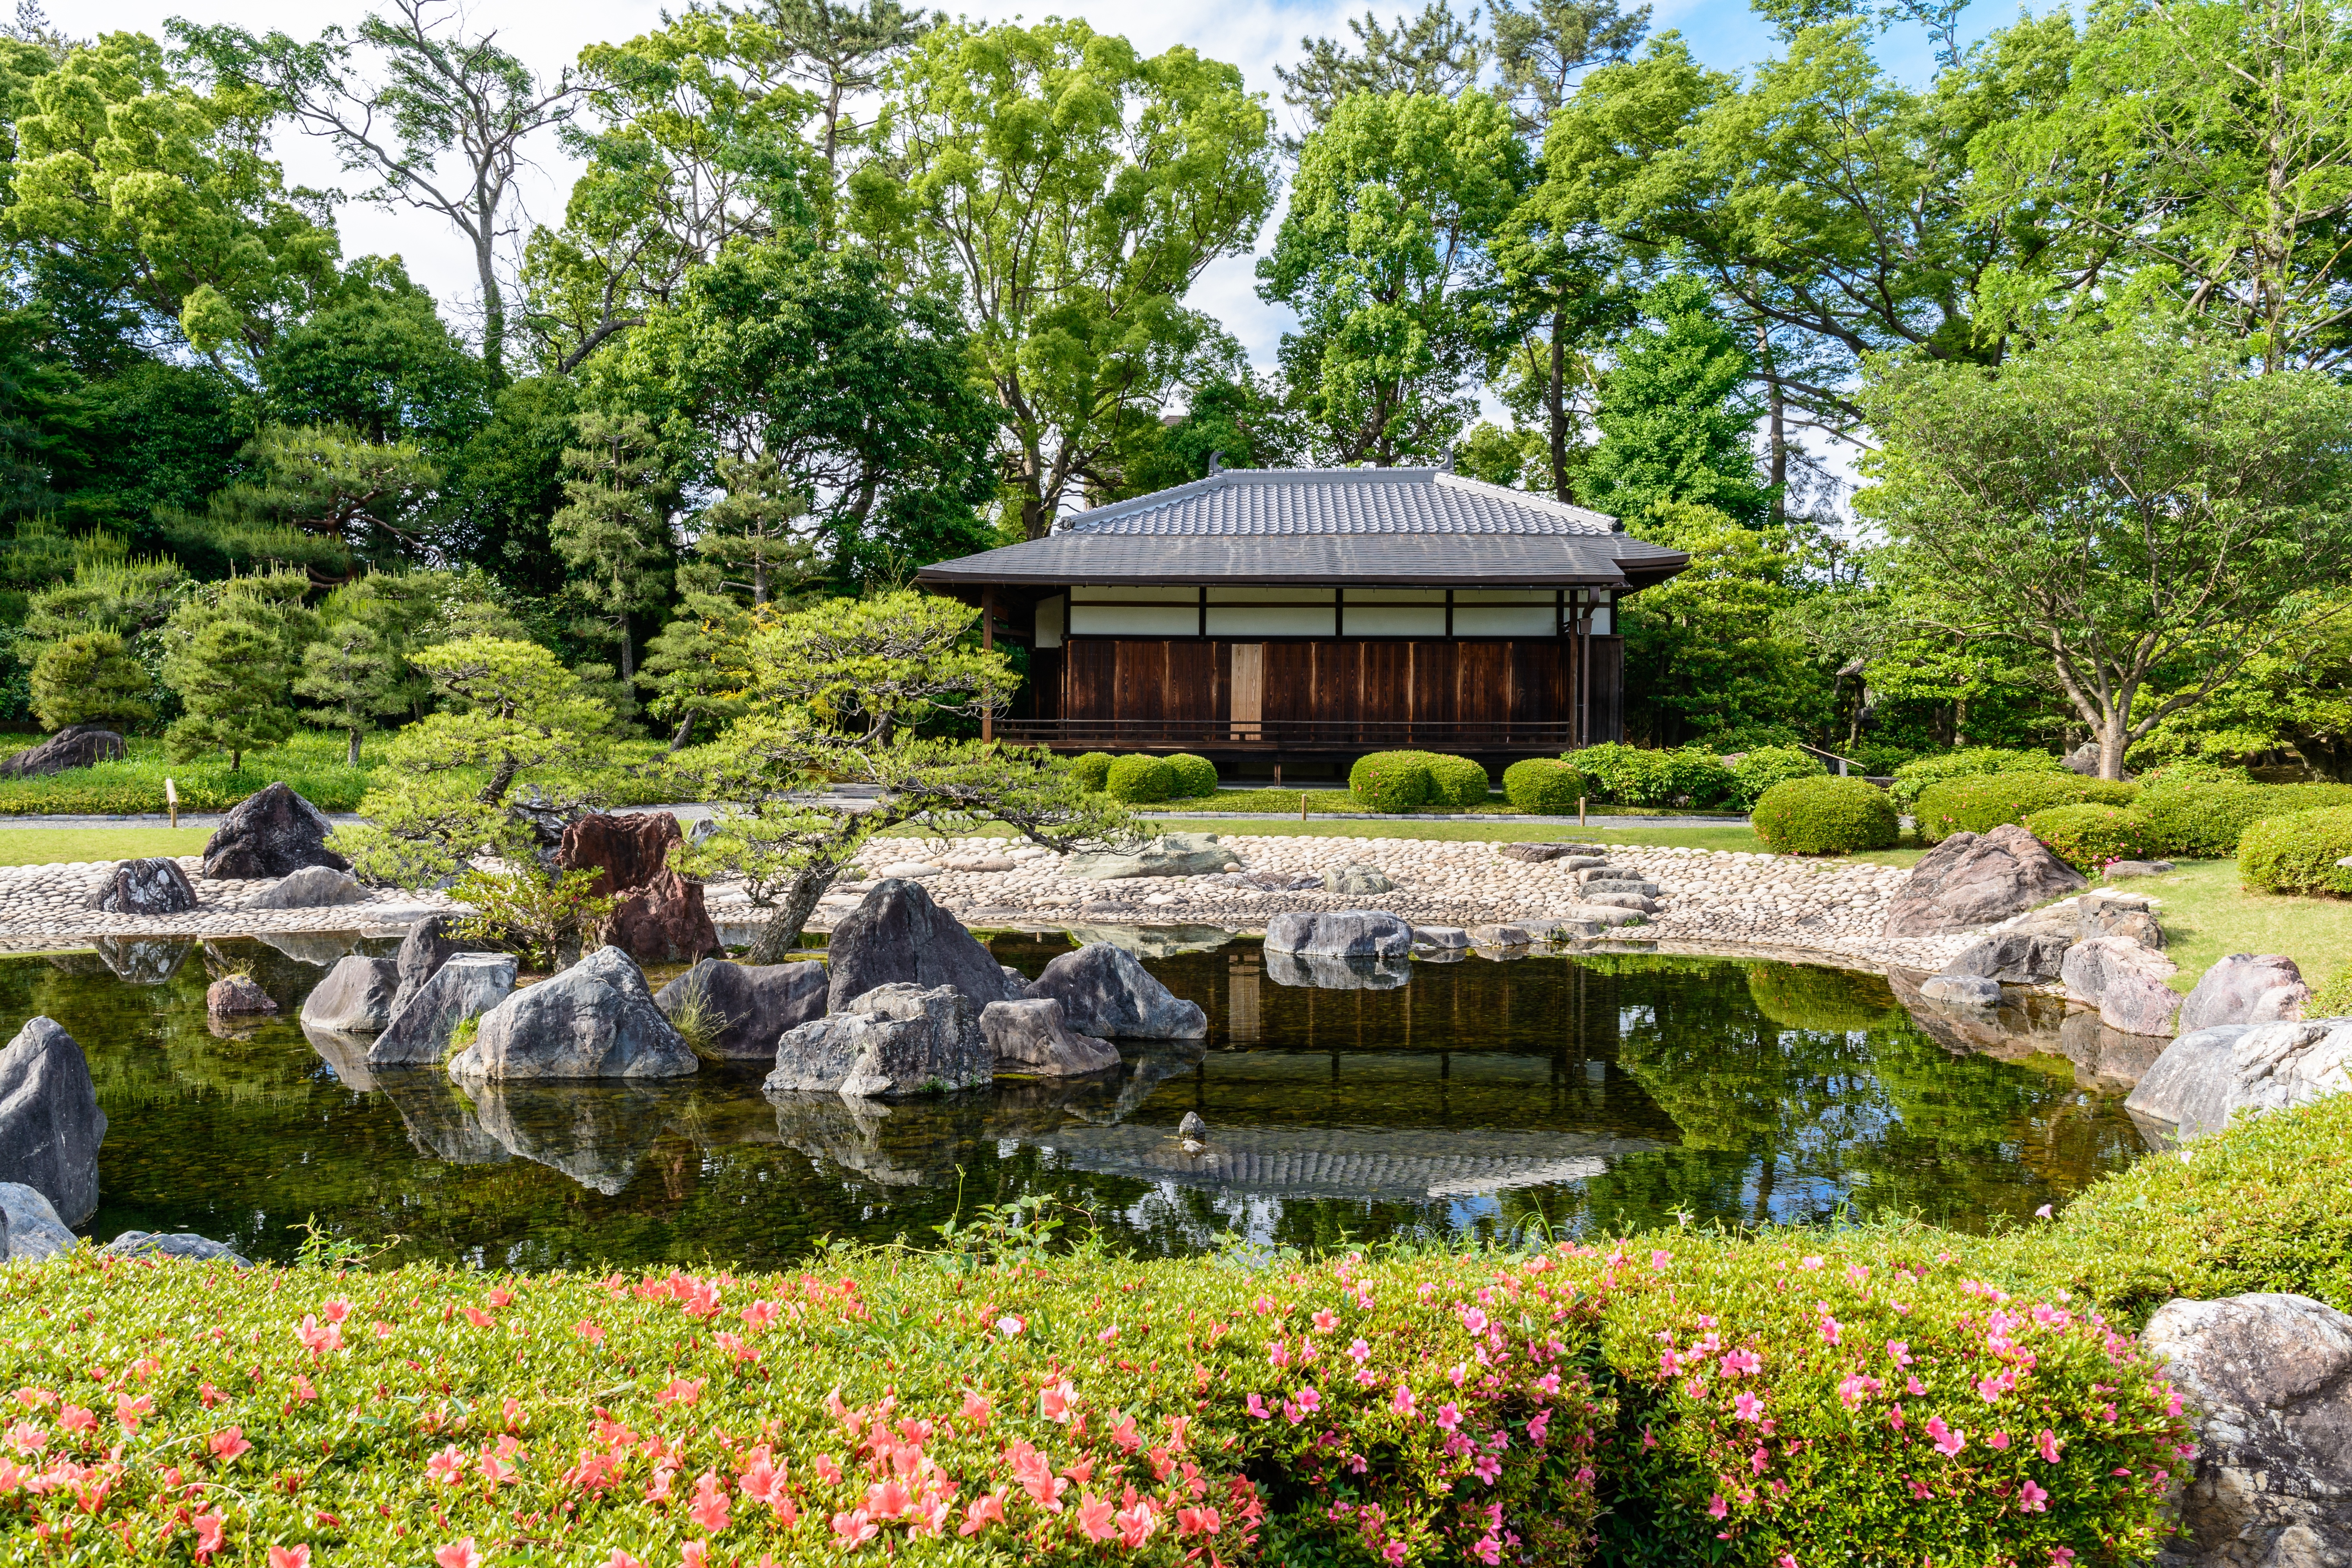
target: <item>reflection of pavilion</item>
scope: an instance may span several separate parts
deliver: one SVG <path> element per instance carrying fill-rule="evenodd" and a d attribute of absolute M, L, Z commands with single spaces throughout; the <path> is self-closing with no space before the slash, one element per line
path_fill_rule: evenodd
<path fill-rule="evenodd" d="M 1160 1126 L 1072 1124 L 1030 1141 L 1075 1168 L 1091 1173 L 1222 1189 L 1273 1197 L 1407 1200 L 1453 1197 L 1587 1179 L 1603 1173 L 1609 1156 L 1664 1147 L 1655 1142 L 1540 1131 L 1471 1130 L 1454 1131 L 1394 1131 L 1355 1128 L 1218 1126 L 1204 1152 L 1189 1155 L 1169 1128 Z"/>

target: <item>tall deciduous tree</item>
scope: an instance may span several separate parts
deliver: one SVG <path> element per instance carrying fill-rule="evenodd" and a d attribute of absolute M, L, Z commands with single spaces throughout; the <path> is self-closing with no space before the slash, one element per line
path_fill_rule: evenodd
<path fill-rule="evenodd" d="M 1885 372 L 1865 394 L 1865 410 L 1885 444 L 1865 470 L 1877 481 L 1860 500 L 1895 540 L 1894 559 L 1915 616 L 1953 633 L 2032 649 L 2100 745 L 2102 776 L 2120 778 L 2127 748 L 2168 714 L 2205 700 L 2261 651 L 2328 623 L 2345 601 L 2312 591 L 2344 580 L 2352 554 L 2352 392 L 2311 371 L 2246 375 L 2239 348 L 2137 331 L 2065 338 L 1992 369 L 1919 363 Z"/>
<path fill-rule="evenodd" d="M 1126 43 L 1070 19 L 1029 26 L 954 24 L 928 32 L 890 72 L 868 159 L 851 178 L 854 227 L 875 250 L 933 296 L 961 300 L 977 364 L 1000 409 L 1003 455 L 1025 538 L 1041 537 L 1075 488 L 1109 476 L 1097 473 L 1134 409 L 1159 410 L 1218 331 L 1181 301 L 1204 268 L 1221 256 L 1248 251 L 1272 203 L 1274 184 L 1267 111 L 1234 68 L 1180 47 L 1146 59 Z"/>

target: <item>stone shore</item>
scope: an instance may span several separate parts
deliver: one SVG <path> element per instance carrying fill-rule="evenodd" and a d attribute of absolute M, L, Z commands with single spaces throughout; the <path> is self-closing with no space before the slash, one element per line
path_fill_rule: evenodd
<path fill-rule="evenodd" d="M 110 875 L 116 861 L 68 862 L 0 868 L 0 951 L 26 951 L 103 937 L 214 937 L 275 932 L 403 931 L 428 914 L 455 907 L 445 893 L 372 889 L 367 901 L 307 909 L 261 910 L 248 907 L 276 882 L 273 879 L 210 880 L 202 875 L 200 856 L 174 857 L 198 899 L 197 910 L 178 915 L 149 916 L 106 913 L 85 907 L 89 889 Z"/>

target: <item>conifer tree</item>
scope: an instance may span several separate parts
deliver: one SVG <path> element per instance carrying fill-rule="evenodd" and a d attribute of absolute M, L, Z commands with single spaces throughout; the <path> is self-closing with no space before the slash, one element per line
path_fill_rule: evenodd
<path fill-rule="evenodd" d="M 1618 346 L 1615 364 L 1601 379 L 1596 419 L 1602 436 L 1580 479 L 1584 503 L 1620 518 L 1635 519 L 1661 502 L 1685 502 L 1715 508 L 1743 523 L 1759 527 L 1769 519 L 1770 495 L 1757 480 L 1757 458 L 1749 438 L 1759 410 L 1741 391 L 1755 371 L 1746 342 L 1717 313 L 1703 281 L 1678 276 L 1661 283 L 1643 298 L 1645 324 L 1627 334 Z"/>
<path fill-rule="evenodd" d="M 302 603 L 310 584 L 303 572 L 283 571 L 261 576 L 229 579 L 180 606 L 165 627 L 164 682 L 181 697 L 185 713 L 166 731 L 167 751 L 174 761 L 187 761 L 212 752 L 228 752 L 233 771 L 241 767 L 244 752 L 281 742 L 296 730 L 298 719 L 289 699 L 301 648 L 316 635 L 317 616 Z"/>
<path fill-rule="evenodd" d="M 562 453 L 567 502 L 551 520 L 551 537 L 559 554 L 575 572 L 569 589 L 585 611 L 574 627 L 581 635 L 616 645 L 620 678 L 625 686 L 635 679 L 635 659 L 631 630 L 631 616 L 661 602 L 673 560 L 667 521 L 671 488 L 651 426 L 642 415 L 613 416 L 593 411 L 580 415 L 575 424 L 582 444 Z"/>
<path fill-rule="evenodd" d="M 83 633 L 49 644 L 35 660 L 30 675 L 30 703 L 45 728 L 55 731 L 77 724 L 95 723 L 121 729 L 153 717 L 149 673 L 131 654 L 121 636 L 109 631 Z"/>

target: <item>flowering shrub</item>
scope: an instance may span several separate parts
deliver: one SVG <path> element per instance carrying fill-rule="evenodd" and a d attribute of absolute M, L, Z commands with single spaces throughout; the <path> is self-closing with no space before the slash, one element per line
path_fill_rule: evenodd
<path fill-rule="evenodd" d="M 2092 875 L 2113 861 L 2142 858 L 2152 856 L 2154 840 L 2146 818 L 2136 811 L 2109 805 L 2080 805 L 2051 807 L 2028 816 L 2022 825 L 2053 854 L 2077 870 Z"/>

